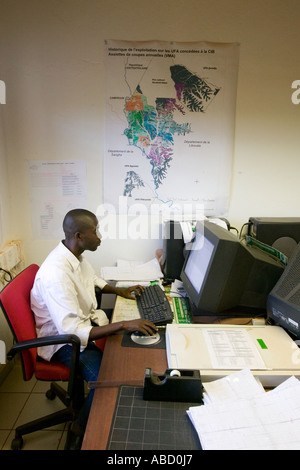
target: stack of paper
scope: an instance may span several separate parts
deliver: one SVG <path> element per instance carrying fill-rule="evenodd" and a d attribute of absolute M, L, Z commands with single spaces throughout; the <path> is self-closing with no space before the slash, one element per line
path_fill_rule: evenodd
<path fill-rule="evenodd" d="M 209 404 L 220 402 L 224 402 L 228 400 L 234 401 L 241 398 L 248 399 L 256 398 L 260 394 L 265 393 L 265 391 L 259 380 L 255 378 L 249 368 L 244 370 L 233 373 L 221 379 L 210 382 L 204 383 L 204 403 Z"/>
<path fill-rule="evenodd" d="M 134 262 L 136 261 L 118 260 L 117 262 L 117 266 L 113 267 L 103 267 L 101 270 L 101 274 L 102 278 L 106 280 L 129 281 L 152 281 L 157 280 L 163 277 L 163 273 L 162 272 L 159 264 L 156 258 L 145 263 Z"/>
<path fill-rule="evenodd" d="M 237 372 L 214 382 L 205 384 L 205 404 L 201 406 L 191 407 L 187 412 L 196 429 L 203 449 L 214 450 L 278 450 L 300 449 L 300 381 L 293 376 L 271 391 L 265 392 L 261 386 L 249 370 Z"/>

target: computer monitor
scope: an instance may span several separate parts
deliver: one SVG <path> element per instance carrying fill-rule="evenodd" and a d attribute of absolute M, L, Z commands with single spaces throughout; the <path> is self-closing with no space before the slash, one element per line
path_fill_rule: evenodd
<path fill-rule="evenodd" d="M 279 260 L 275 259 L 267 253 L 253 246 L 248 246 L 233 233 L 213 223 L 206 221 L 200 221 L 196 227 L 196 232 L 192 247 L 186 258 L 181 274 L 181 279 L 190 302 L 193 315 L 228 314 L 233 315 L 251 311 L 255 314 L 266 314 L 267 297 L 285 269 Z"/>
<path fill-rule="evenodd" d="M 271 324 L 279 325 L 289 332 L 296 338 L 300 338 L 300 242 L 293 252 L 282 275 L 270 293 L 267 300 L 267 309 L 268 319 Z"/>

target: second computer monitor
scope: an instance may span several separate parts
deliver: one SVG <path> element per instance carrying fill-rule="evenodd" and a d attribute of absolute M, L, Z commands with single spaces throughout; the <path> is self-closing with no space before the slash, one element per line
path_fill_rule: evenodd
<path fill-rule="evenodd" d="M 253 310 L 253 314 L 266 311 L 267 296 L 281 275 L 284 269 L 280 261 L 255 247 L 248 247 L 234 234 L 216 224 L 206 221 L 197 223 L 196 233 L 192 248 L 185 261 L 181 274 L 181 278 L 190 301 L 193 315 L 219 314 L 224 313 L 238 314 Z"/>

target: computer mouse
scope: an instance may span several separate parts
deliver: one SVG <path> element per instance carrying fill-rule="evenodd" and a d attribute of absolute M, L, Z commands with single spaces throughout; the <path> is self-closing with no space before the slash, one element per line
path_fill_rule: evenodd
<path fill-rule="evenodd" d="M 143 332 L 136 330 L 138 331 L 133 332 L 132 334 L 137 337 L 141 337 L 148 336 L 143 333 Z"/>
<path fill-rule="evenodd" d="M 150 336 L 146 335 L 143 333 L 139 331 L 136 331 L 131 334 L 131 338 L 134 343 L 141 345 L 149 345 L 157 343 L 160 339 L 160 337 L 159 333 L 156 333 Z"/>

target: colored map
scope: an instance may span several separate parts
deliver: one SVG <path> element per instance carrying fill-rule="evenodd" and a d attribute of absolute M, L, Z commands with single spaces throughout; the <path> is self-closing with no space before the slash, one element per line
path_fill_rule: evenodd
<path fill-rule="evenodd" d="M 218 215 L 226 213 L 229 196 L 233 136 L 234 106 L 225 100 L 231 97 L 235 105 L 235 79 L 228 85 L 228 77 L 236 75 L 236 68 L 227 70 L 227 47 L 202 42 L 194 46 L 164 42 L 134 43 L 127 41 L 105 41 L 106 62 L 105 67 L 107 80 L 106 95 L 106 145 L 104 159 L 104 201 L 117 207 L 119 197 L 126 197 L 128 205 L 137 204 L 151 205 L 155 203 L 167 207 L 179 207 L 186 203 L 205 205 L 206 215 Z M 236 57 L 235 47 L 229 47 L 228 56 Z M 216 168 L 220 170 L 220 175 L 215 178 Z"/>
<path fill-rule="evenodd" d="M 191 132 L 191 124 L 187 122 L 182 124 L 177 123 L 174 118 L 174 111 L 179 111 L 183 116 L 188 112 L 204 112 L 211 99 L 219 92 L 220 88 L 210 85 L 204 80 L 191 73 L 185 66 L 175 65 L 170 68 L 170 73 L 173 81 L 176 94 L 176 98 L 156 97 L 155 106 L 148 104 L 147 99 L 138 85 L 132 96 L 126 99 L 125 109 L 128 125 L 124 132 L 130 144 L 140 149 L 142 153 L 149 161 L 151 165 L 151 172 L 155 188 L 159 187 L 165 178 L 173 157 L 174 149 L 174 134 L 184 136 Z M 124 195 L 131 197 L 133 189 L 143 185 L 141 178 L 136 173 L 131 171 L 126 176 Z"/>

